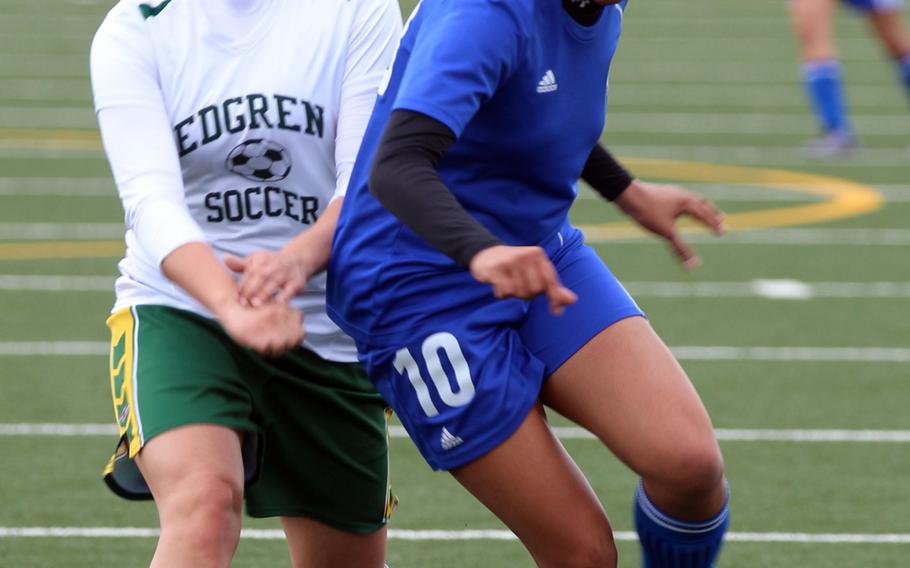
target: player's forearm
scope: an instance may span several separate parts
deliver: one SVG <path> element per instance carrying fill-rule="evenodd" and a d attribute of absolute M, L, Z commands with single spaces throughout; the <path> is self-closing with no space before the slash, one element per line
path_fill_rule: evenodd
<path fill-rule="evenodd" d="M 369 188 L 372 195 L 408 228 L 463 267 L 469 267 L 471 260 L 479 251 L 503 243 L 465 210 L 439 177 L 436 166 L 454 139 L 452 132 L 440 122 L 419 113 L 401 110 L 392 112 L 375 157 L 369 180 Z"/>
<path fill-rule="evenodd" d="M 290 241 L 282 248 L 282 252 L 291 255 L 300 263 L 305 273 L 309 277 L 324 270 L 327 266 L 331 250 L 332 241 L 342 205 L 343 198 L 339 197 L 332 200 L 313 225 Z"/>
<path fill-rule="evenodd" d="M 588 157 L 581 176 L 591 187 L 607 200 L 614 201 L 633 183 L 634 178 L 601 144 L 596 144 Z"/>
<path fill-rule="evenodd" d="M 239 302 L 236 282 L 217 258 L 209 245 L 202 242 L 191 242 L 178 247 L 165 257 L 161 264 L 162 271 L 171 280 L 183 289 L 215 315 L 219 316 L 231 308 L 239 306 Z"/>

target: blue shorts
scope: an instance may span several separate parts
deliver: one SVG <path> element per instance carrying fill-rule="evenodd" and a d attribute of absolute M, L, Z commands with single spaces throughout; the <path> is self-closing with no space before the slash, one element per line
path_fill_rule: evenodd
<path fill-rule="evenodd" d="M 419 287 L 386 307 L 402 325 L 399 333 L 387 334 L 366 342 L 358 340 L 358 351 L 370 378 L 398 416 L 432 469 L 451 469 L 478 459 L 508 438 L 519 426 L 538 400 L 542 382 L 595 335 L 618 320 L 644 314 L 592 249 L 584 244 L 582 233 L 566 222 L 561 230 L 542 244 L 558 270 L 562 282 L 580 297 L 561 317 L 551 316 L 545 296 L 530 302 L 515 299 L 495 300 L 489 286 L 476 282 L 466 270 L 452 270 L 419 279 Z"/>
<path fill-rule="evenodd" d="M 842 0 L 852 7 L 862 12 L 868 12 L 891 11 L 900 9 L 903 4 L 903 0 Z"/>

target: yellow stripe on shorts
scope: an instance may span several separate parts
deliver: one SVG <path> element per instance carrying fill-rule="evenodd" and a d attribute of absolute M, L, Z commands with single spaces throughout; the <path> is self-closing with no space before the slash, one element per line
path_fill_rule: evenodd
<path fill-rule="evenodd" d="M 398 496 L 394 493 L 391 482 L 391 466 L 390 462 L 391 458 L 391 450 L 389 447 L 389 462 L 387 465 L 387 494 L 383 522 L 388 522 L 399 502 Z M 391 445 L 391 438 L 389 422 L 393 415 L 393 411 L 391 407 L 386 407 L 385 412 L 386 441 L 389 446 Z"/>
<path fill-rule="evenodd" d="M 136 456 L 143 445 L 134 389 L 134 357 L 136 320 L 132 308 L 125 308 L 111 315 L 106 322 L 111 332 L 110 376 L 115 417 L 119 430 L 120 436 L 128 441 L 130 459 Z"/>

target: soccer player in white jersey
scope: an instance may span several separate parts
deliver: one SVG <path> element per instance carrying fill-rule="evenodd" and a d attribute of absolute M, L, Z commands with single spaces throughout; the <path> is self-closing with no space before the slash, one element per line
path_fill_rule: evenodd
<path fill-rule="evenodd" d="M 799 42 L 803 67 L 803 81 L 812 108 L 822 134 L 807 147 L 810 157 L 822 159 L 833 158 L 850 154 L 858 145 L 853 131 L 843 93 L 843 78 L 835 41 L 834 22 L 839 0 L 790 0 L 791 14 L 795 33 Z M 867 18 L 875 35 L 893 61 L 899 79 L 910 97 L 910 35 L 902 20 L 902 0 L 842 0 Z"/>
<path fill-rule="evenodd" d="M 355 345 L 326 317 L 324 270 L 340 205 L 382 75 L 390 64 L 402 24 L 396 0 L 163 0 L 121 0 L 110 12 L 94 38 L 91 53 L 92 87 L 102 138 L 125 211 L 127 249 L 116 285 L 116 302 L 108 322 L 112 335 L 111 370 L 112 390 L 121 441 L 104 474 L 112 490 L 127 498 L 155 498 L 162 530 L 152 567 L 229 566 L 239 539 L 242 502 L 251 516 L 281 516 L 294 566 L 383 567 L 386 525 L 391 506 L 384 404 L 356 362 Z M 249 275 L 239 283 L 221 261 L 238 271 L 295 257 L 279 290 Z M 303 232 L 280 256 L 272 253 Z M 268 294 L 246 294 L 251 286 Z"/>

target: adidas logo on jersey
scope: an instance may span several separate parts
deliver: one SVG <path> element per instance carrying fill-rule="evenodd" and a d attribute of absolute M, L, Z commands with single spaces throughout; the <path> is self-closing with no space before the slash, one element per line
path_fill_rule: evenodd
<path fill-rule="evenodd" d="M 440 440 L 441 445 L 444 450 L 449 450 L 463 443 L 465 441 L 460 437 L 456 436 L 449 432 L 446 427 L 443 427 Z"/>
<path fill-rule="evenodd" d="M 548 69 L 539 82 L 537 88 L 537 92 L 541 94 L 556 91 L 558 88 L 554 72 Z"/>

